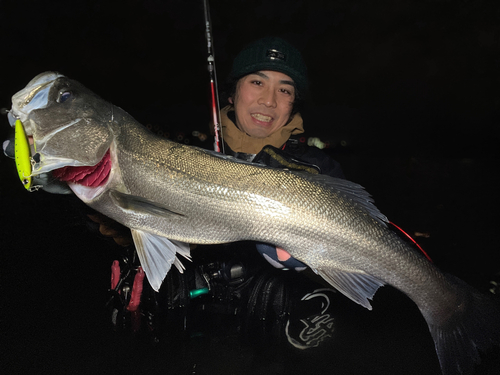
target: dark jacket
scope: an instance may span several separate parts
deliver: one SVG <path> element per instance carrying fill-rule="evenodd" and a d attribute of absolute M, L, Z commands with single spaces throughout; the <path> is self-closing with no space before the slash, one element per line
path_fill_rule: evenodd
<path fill-rule="evenodd" d="M 233 152 L 227 144 L 225 144 L 225 153 L 240 159 L 262 164 L 276 168 L 284 168 L 318 174 L 323 174 L 338 178 L 346 178 L 339 163 L 331 158 L 321 150 L 313 146 L 309 146 L 300 140 L 301 135 L 297 136 L 292 136 L 280 149 L 269 145 L 264 147 L 257 155 Z"/>

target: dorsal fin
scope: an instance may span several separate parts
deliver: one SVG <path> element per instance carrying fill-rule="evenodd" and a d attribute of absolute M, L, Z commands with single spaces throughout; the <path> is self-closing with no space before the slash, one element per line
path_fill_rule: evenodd
<path fill-rule="evenodd" d="M 386 227 L 389 221 L 385 215 L 380 212 L 378 208 L 374 205 L 374 201 L 370 194 L 361 185 L 344 179 L 336 178 L 326 175 L 312 174 L 301 172 L 290 172 L 310 181 L 321 185 L 336 193 L 339 193 L 347 199 L 358 205 L 368 212 L 371 217 Z"/>

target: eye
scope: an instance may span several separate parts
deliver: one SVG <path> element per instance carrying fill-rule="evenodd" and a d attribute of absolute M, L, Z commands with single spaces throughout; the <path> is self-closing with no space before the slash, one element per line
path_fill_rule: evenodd
<path fill-rule="evenodd" d="M 72 95 L 70 91 L 64 91 L 59 94 L 58 102 L 61 103 L 62 103 L 69 99 Z"/>

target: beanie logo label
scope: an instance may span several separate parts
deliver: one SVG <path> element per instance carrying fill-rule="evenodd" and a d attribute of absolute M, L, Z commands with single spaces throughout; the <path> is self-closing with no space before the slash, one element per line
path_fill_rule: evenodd
<path fill-rule="evenodd" d="M 284 61 L 285 59 L 285 54 L 275 49 L 268 49 L 267 52 L 266 56 L 270 59 L 273 60 L 280 60 Z"/>

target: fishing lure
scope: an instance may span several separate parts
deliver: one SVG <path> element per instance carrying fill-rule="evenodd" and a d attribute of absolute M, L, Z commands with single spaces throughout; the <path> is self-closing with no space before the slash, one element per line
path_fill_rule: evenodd
<path fill-rule="evenodd" d="M 17 167 L 18 174 L 21 181 L 26 189 L 30 190 L 32 181 L 31 174 L 31 154 L 29 142 L 25 132 L 24 127 L 21 121 L 18 118 L 15 122 L 15 159 Z"/>

